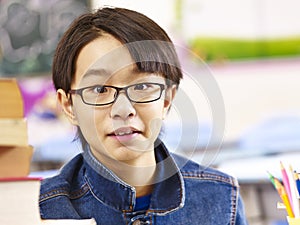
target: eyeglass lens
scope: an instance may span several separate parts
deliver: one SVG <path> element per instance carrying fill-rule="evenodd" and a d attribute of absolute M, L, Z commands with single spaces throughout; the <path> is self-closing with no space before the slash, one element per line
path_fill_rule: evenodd
<path fill-rule="evenodd" d="M 96 86 L 85 88 L 82 92 L 82 96 L 85 103 L 99 105 L 104 104 L 108 104 L 114 102 L 118 96 L 120 91 L 124 90 L 126 92 L 126 96 L 133 102 L 141 102 L 139 103 L 154 101 L 160 98 L 163 90 L 161 84 L 151 83 L 139 83 L 141 84 L 136 84 L 128 86 L 123 88 L 119 88 L 111 86 Z"/>

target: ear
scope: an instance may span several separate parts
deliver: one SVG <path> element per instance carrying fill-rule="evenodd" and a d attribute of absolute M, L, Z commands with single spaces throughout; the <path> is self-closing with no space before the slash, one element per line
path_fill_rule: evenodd
<path fill-rule="evenodd" d="M 169 111 L 176 94 L 177 90 L 177 86 L 176 85 L 172 85 L 172 86 L 167 88 L 165 92 L 164 106 L 163 113 L 163 119 L 165 119 Z"/>
<path fill-rule="evenodd" d="M 67 95 L 64 90 L 60 89 L 58 89 L 57 92 L 57 100 L 59 104 L 64 112 L 69 121 L 74 125 L 78 125 L 75 114 L 74 113 L 72 104 L 71 100 Z"/>

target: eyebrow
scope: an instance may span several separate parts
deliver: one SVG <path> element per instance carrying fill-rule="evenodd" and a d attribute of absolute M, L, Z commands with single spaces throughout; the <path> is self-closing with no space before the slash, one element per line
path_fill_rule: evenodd
<path fill-rule="evenodd" d="M 104 68 L 97 68 L 95 69 L 89 69 L 84 73 L 83 78 L 83 79 L 87 77 L 94 76 L 108 76 L 113 74 L 112 72 Z M 132 74 L 136 74 L 141 72 L 144 73 L 141 71 L 136 67 L 135 66 L 132 70 Z"/>
<path fill-rule="evenodd" d="M 85 72 L 83 76 L 83 78 L 86 78 L 90 76 L 95 76 L 96 74 L 96 76 L 100 75 L 102 76 L 106 76 L 110 75 L 110 72 L 105 69 L 101 68 L 99 69 L 90 69 Z"/>

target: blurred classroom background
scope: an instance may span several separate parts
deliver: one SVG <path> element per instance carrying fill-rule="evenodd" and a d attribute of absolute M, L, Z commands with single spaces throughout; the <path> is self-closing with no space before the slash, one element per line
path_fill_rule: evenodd
<path fill-rule="evenodd" d="M 55 93 L 51 81 L 51 66 L 54 49 L 61 35 L 73 19 L 82 13 L 105 5 L 125 7 L 139 11 L 150 17 L 166 30 L 175 43 L 182 65 L 184 76 L 179 93 L 165 125 L 162 137 L 173 152 L 185 155 L 202 164 L 215 167 L 236 176 L 239 180 L 248 218 L 250 225 L 266 225 L 285 224 L 285 211 L 276 208 L 279 197 L 268 179 L 267 170 L 280 177 L 280 160 L 290 164 L 300 171 L 300 17 L 299 12 L 300 4 L 298 0 L 167 0 L 160 1 L 116 0 L 0 0 L 0 77 L 17 77 L 25 104 L 25 115 L 28 120 L 29 142 L 35 149 L 32 162 L 32 174 L 44 171 L 46 176 L 56 172 L 63 164 L 80 151 L 80 143 L 73 141 L 77 130 L 70 125 L 56 104 Z"/>

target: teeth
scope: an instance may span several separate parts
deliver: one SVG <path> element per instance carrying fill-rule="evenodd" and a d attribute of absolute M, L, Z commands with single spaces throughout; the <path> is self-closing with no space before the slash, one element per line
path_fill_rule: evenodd
<path fill-rule="evenodd" d="M 118 136 L 122 136 L 132 134 L 132 131 L 127 131 L 125 132 L 119 132 L 115 134 Z"/>

